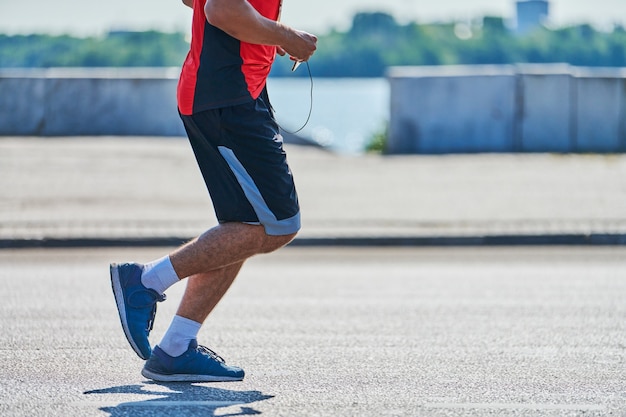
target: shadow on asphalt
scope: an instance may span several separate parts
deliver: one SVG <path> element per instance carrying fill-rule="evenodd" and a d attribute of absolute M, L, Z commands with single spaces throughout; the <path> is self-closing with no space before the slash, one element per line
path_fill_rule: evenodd
<path fill-rule="evenodd" d="M 220 417 L 259 415 L 263 413 L 245 405 L 273 398 L 258 391 L 237 391 L 185 383 L 163 383 L 148 382 L 137 385 L 126 385 L 88 391 L 83 393 L 87 395 L 98 394 L 114 394 L 118 399 L 120 394 L 131 394 L 135 396 L 140 395 L 150 396 L 152 398 L 142 401 L 122 402 L 115 406 L 106 406 L 99 409 L 113 417 L 130 416 L 200 415 L 205 416 L 215 416 L 216 410 L 228 407 L 240 410 L 224 414 L 220 412 Z"/>

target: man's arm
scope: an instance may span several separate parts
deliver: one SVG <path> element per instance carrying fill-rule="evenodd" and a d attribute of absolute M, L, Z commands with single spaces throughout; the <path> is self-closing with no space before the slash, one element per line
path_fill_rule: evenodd
<path fill-rule="evenodd" d="M 272 45 L 280 47 L 294 59 L 300 61 L 307 61 L 315 51 L 317 39 L 314 35 L 293 29 L 283 24 L 264 17 L 253 8 L 247 0 L 207 0 L 204 11 L 208 21 L 212 25 L 217 27 L 238 40 L 254 44 Z"/>
<path fill-rule="evenodd" d="M 183 4 L 184 4 L 189 7 L 192 8 L 193 8 L 193 0 L 182 0 Z"/>

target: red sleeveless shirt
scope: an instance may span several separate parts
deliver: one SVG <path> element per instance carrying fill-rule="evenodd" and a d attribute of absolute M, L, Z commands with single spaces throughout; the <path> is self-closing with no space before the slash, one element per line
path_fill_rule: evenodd
<path fill-rule="evenodd" d="M 190 50 L 184 62 L 179 80 L 177 95 L 179 110 L 184 116 L 210 109 L 240 104 L 256 99 L 260 94 L 264 87 L 276 54 L 276 46 L 258 45 L 239 41 L 207 22 L 204 12 L 205 0 L 194 0 L 193 7 L 192 36 Z M 279 19 L 282 0 L 247 0 L 262 16 L 275 21 Z"/>

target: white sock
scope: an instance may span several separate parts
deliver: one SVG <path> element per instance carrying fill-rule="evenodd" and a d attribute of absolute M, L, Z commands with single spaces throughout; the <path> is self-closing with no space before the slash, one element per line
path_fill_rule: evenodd
<path fill-rule="evenodd" d="M 201 327 L 201 323 L 176 315 L 173 319 L 167 331 L 158 346 L 166 353 L 170 356 L 174 357 L 178 357 L 188 350 L 189 344 L 191 340 L 196 339 L 198 333 Z"/>
<path fill-rule="evenodd" d="M 141 281 L 143 285 L 156 291 L 160 294 L 163 294 L 167 288 L 168 288 L 180 280 L 179 279 L 171 263 L 169 255 L 144 265 L 144 269 L 142 274 Z"/>

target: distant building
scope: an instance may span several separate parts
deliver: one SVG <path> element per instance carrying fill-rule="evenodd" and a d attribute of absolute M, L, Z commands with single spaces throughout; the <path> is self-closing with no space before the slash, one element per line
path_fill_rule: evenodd
<path fill-rule="evenodd" d="M 549 2 L 546 0 L 518 0 L 516 4 L 517 17 L 516 32 L 522 35 L 526 34 L 541 26 L 549 16 Z"/>

